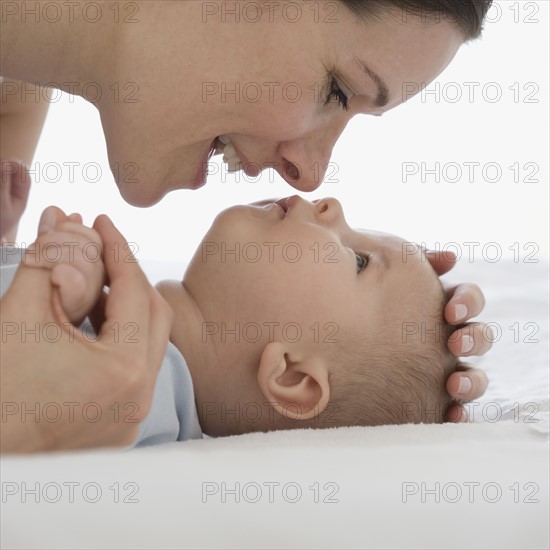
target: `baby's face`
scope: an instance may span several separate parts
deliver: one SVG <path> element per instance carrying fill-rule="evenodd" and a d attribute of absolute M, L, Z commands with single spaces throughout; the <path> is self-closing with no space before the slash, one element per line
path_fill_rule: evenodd
<path fill-rule="evenodd" d="M 360 335 L 366 343 L 377 335 L 376 328 L 383 322 L 392 326 L 392 338 L 408 338 L 414 331 L 414 325 L 403 325 L 421 319 L 426 312 L 436 314 L 441 305 L 443 292 L 437 276 L 419 247 L 397 237 L 376 232 L 351 229 L 346 222 L 340 202 L 332 198 L 310 202 L 294 196 L 277 202 L 268 201 L 230 208 L 219 214 L 195 255 L 184 278 L 184 284 L 197 302 L 204 315 L 203 337 L 217 339 L 229 357 L 235 347 L 258 351 L 270 341 L 283 341 L 308 353 L 332 355 L 350 339 L 344 335 Z"/>

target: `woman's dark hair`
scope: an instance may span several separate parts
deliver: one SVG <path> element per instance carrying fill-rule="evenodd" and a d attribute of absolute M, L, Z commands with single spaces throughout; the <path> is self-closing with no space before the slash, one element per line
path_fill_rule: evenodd
<path fill-rule="evenodd" d="M 417 16 L 429 21 L 447 21 L 455 23 L 462 31 L 467 41 L 478 38 L 482 34 L 484 20 L 494 0 L 343 0 L 344 4 L 355 14 L 366 17 L 375 17 L 384 13 L 384 9 L 392 7 L 402 10 L 404 21 L 407 16 Z"/>

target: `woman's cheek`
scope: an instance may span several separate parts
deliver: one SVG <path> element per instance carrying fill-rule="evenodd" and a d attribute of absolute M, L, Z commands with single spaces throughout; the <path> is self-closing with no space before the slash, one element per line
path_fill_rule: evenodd
<path fill-rule="evenodd" d="M 261 117 L 256 122 L 256 129 L 259 127 L 264 128 L 268 131 L 272 139 L 276 141 L 289 141 L 303 137 L 314 130 L 318 117 L 314 104 L 303 101 L 296 103 L 281 102 L 274 104 L 261 113 Z"/>

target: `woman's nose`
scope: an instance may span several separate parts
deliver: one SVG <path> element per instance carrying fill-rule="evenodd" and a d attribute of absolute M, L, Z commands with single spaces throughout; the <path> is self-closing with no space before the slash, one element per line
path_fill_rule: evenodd
<path fill-rule="evenodd" d="M 282 167 L 281 176 L 293 187 L 304 192 L 311 192 L 319 187 L 323 181 L 328 168 L 334 145 L 341 132 L 334 132 L 332 136 L 327 132 L 319 131 L 317 135 L 281 143 L 278 151 L 282 158 Z"/>

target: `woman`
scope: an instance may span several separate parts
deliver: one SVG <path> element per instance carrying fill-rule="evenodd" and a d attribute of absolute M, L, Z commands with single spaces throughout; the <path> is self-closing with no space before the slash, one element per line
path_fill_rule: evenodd
<path fill-rule="evenodd" d="M 294 2 L 251 2 L 215 2 L 47 3 L 28 14 L 26 3 L 11 2 L 2 7 L 2 71 L 15 97 L 26 98 L 29 82 L 83 96 L 96 105 L 100 113 L 113 174 L 123 198 L 133 205 L 151 206 L 173 189 L 201 187 L 205 182 L 207 161 L 214 152 L 223 150 L 230 169 L 244 169 L 250 176 L 267 167 L 274 167 L 289 184 L 302 191 L 312 191 L 320 185 L 335 142 L 351 118 L 358 113 L 380 115 L 403 102 L 403 83 L 430 83 L 448 65 L 464 42 L 478 36 L 491 1 L 414 0 L 404 3 L 399 0 Z M 2 426 L 2 451 L 32 451 L 106 445 L 124 445 L 134 439 L 137 425 L 121 422 L 116 407 L 137 402 L 140 412 L 132 417 L 142 420 L 149 409 L 155 378 L 168 337 L 169 309 L 147 282 L 137 264 L 117 262 L 114 255 L 105 254 L 110 290 L 99 316 L 104 323 L 98 344 L 67 332 L 56 345 L 38 340 L 8 341 L 2 347 L 2 401 L 12 412 Z M 477 286 L 465 284 L 450 290 L 445 319 L 460 327 L 449 339 L 449 348 L 457 355 L 483 354 L 490 346 L 483 334 L 484 325 L 462 325 L 483 309 L 483 297 Z M 46 291 L 17 279 L 2 300 L 2 318 L 20 326 L 58 322 L 57 303 Z M 10 234 L 20 217 L 28 191 L 24 168 L 17 170 L 11 168 L 2 189 L 2 236 Z M 488 382 L 481 371 L 464 367 L 450 376 L 446 388 L 458 400 L 475 399 L 485 391 Z M 16 147 L 19 128 L 12 116 L 9 134 L 3 124 L 2 160 L 21 158 L 29 163 L 35 146 L 31 139 Z M 68 414 L 52 425 L 26 409 L 51 401 L 64 404 Z M 125 245 L 124 239 L 106 217 L 95 223 L 107 250 Z M 112 327 L 130 320 L 139 324 L 141 340 L 130 346 L 119 342 Z M 71 411 L 67 403 L 94 403 L 103 414 L 94 423 Z M 40 231 L 47 231 L 65 216 L 52 208 L 43 214 Z M 453 261 L 433 255 L 430 261 L 440 275 L 452 268 Z M 465 420 L 465 413 L 457 402 L 449 411 L 449 420 Z"/>

